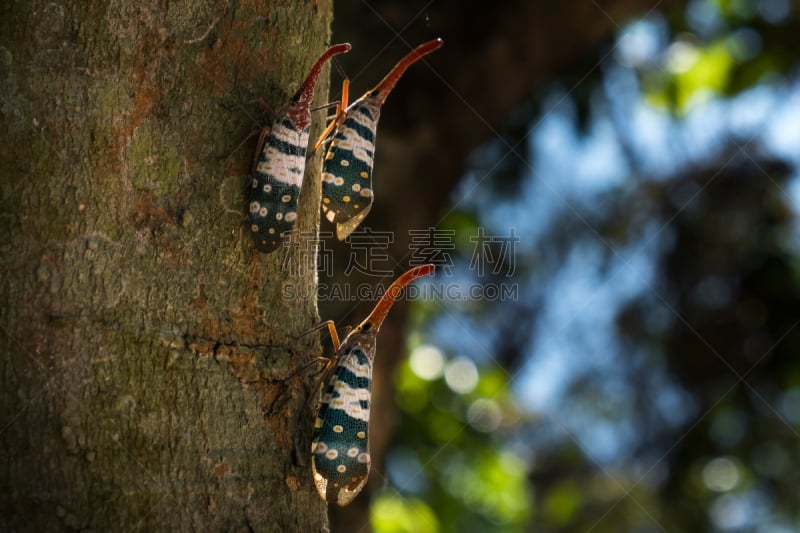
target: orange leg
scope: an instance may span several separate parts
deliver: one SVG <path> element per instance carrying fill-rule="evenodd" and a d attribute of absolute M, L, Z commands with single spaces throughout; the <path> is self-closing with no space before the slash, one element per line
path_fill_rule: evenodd
<path fill-rule="evenodd" d="M 308 333 L 326 328 L 327 327 L 335 350 L 334 357 L 329 359 L 324 357 L 319 357 L 313 362 L 321 361 L 325 361 L 325 365 L 322 369 L 319 377 L 316 381 L 312 391 L 317 391 L 309 398 L 309 402 L 313 399 L 318 399 L 318 392 L 324 381 L 330 376 L 330 372 L 337 362 L 340 345 L 340 340 L 333 321 L 328 320 L 313 327 Z"/>
<path fill-rule="evenodd" d="M 338 353 L 340 345 L 340 340 L 333 321 L 329 320 L 316 325 L 309 330 L 303 334 L 303 336 L 314 332 L 320 330 L 327 328 L 331 337 L 332 342 L 334 347 L 334 351 Z"/>

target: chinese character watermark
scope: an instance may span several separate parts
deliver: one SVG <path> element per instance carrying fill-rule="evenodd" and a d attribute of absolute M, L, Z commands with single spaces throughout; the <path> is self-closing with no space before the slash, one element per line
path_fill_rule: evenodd
<path fill-rule="evenodd" d="M 429 228 L 425 230 L 409 230 L 410 239 L 409 250 L 410 255 L 409 266 L 417 266 L 432 263 L 436 265 L 437 271 L 446 276 L 452 276 L 453 261 L 451 252 L 455 250 L 455 230 L 445 230 L 434 228 Z"/>
<path fill-rule="evenodd" d="M 408 231 L 408 253 L 403 257 L 393 257 L 390 253 L 396 240 L 393 232 L 377 231 L 364 227 L 353 233 L 347 240 L 349 250 L 346 265 L 341 275 L 348 277 L 356 273 L 368 276 L 392 279 L 399 264 L 408 262 L 409 267 L 432 263 L 438 268 L 436 278 L 406 287 L 404 298 L 409 299 L 464 301 L 505 301 L 518 299 L 518 285 L 514 283 L 497 283 L 497 277 L 512 278 L 516 273 L 516 248 L 521 239 L 514 228 L 510 228 L 507 234 L 487 234 L 484 228 L 478 227 L 476 233 L 460 241 L 472 244 L 471 250 L 464 246 L 459 250 L 456 245 L 456 231 L 433 228 Z M 332 231 L 315 232 L 311 230 L 295 233 L 284 244 L 284 252 L 281 268 L 291 276 L 298 276 L 312 270 L 328 279 L 335 278 L 333 250 L 327 247 L 326 242 L 334 237 Z M 319 301 L 375 301 L 386 288 L 381 282 L 356 284 L 338 281 L 334 283 L 320 283 L 315 294 L 302 294 L 287 285 L 284 291 L 284 298 L 295 299 L 315 298 Z M 465 260 L 469 257 L 468 266 L 473 282 L 457 279 L 454 272 L 459 255 Z M 481 279 L 491 275 L 490 280 Z"/>
<path fill-rule="evenodd" d="M 496 276 L 505 273 L 505 277 L 511 277 L 515 274 L 516 268 L 515 259 L 516 243 L 520 242 L 520 238 L 516 235 L 515 228 L 510 228 L 508 236 L 500 235 L 487 236 L 482 227 L 478 227 L 478 234 L 470 237 L 470 241 L 474 246 L 469 268 L 474 271 L 479 278 L 486 275 L 487 267 L 491 267 L 491 274 Z"/>
<path fill-rule="evenodd" d="M 348 276 L 354 272 L 358 272 L 369 276 L 390 277 L 394 275 L 392 267 L 394 263 L 389 256 L 389 247 L 394 241 L 394 234 L 390 232 L 374 232 L 369 228 L 362 228 L 349 237 L 350 249 L 350 254 L 343 274 Z"/>
<path fill-rule="evenodd" d="M 316 232 L 312 230 L 292 231 L 290 236 L 283 242 L 283 256 L 280 269 L 292 276 L 298 276 L 310 271 L 324 274 L 328 276 L 333 276 L 333 250 L 327 249 L 324 238 L 327 234 L 332 237 L 332 232 L 320 232 L 318 237 Z"/>

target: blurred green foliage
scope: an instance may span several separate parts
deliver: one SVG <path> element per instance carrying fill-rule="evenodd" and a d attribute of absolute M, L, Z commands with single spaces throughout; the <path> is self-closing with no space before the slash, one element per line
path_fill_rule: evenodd
<path fill-rule="evenodd" d="M 518 417 L 508 385 L 507 374 L 502 369 L 485 367 L 468 392 L 454 392 L 448 383 L 447 370 L 465 362 L 454 359 L 449 360 L 440 353 L 433 354 L 435 368 L 425 370 L 423 378 L 412 367 L 417 356 L 426 350 L 437 352 L 433 347 L 417 346 L 415 354 L 398 369 L 396 383 L 397 401 L 404 414 L 396 445 L 414 455 L 415 473 L 428 488 L 425 499 L 436 511 L 438 518 L 436 531 L 484 531 L 499 527 L 505 531 L 521 530 L 530 515 L 531 496 L 523 459 L 514 453 L 496 445 L 499 427 Z M 384 494 L 379 501 L 393 501 L 397 496 Z M 377 529 L 379 521 L 374 520 L 373 524 Z"/>
<path fill-rule="evenodd" d="M 611 351 L 620 352 L 608 375 L 590 365 L 574 369 L 575 376 L 556 410 L 536 412 L 519 405 L 512 386 L 521 367 L 538 357 L 527 337 L 511 338 L 502 327 L 531 327 L 540 319 L 545 299 L 534 290 L 529 301 L 461 305 L 482 330 L 476 333 L 490 348 L 487 360 L 475 360 L 479 380 L 465 391 L 447 380 L 447 367 L 464 358 L 438 341 L 442 332 L 425 325 L 454 311 L 432 302 L 416 302 L 410 359 L 397 370 L 396 391 L 402 417 L 387 459 L 389 486 L 372 504 L 372 527 L 378 532 L 621 531 L 743 531 L 784 532 L 800 530 L 800 512 L 796 509 L 800 454 L 800 264 L 791 179 L 797 168 L 766 153 L 754 139 L 730 139 L 701 159 L 675 161 L 664 177 L 648 175 L 636 161 L 635 147 L 624 146 L 631 174 L 628 180 L 593 200 L 597 205 L 571 204 L 547 224 L 553 230 L 536 242 L 537 250 L 519 255 L 517 281 L 544 289 L 562 275 L 570 253 L 584 243 L 602 243 L 596 274 L 603 280 L 622 249 L 645 248 L 654 270 L 646 290 L 624 301 L 614 315 Z M 640 83 L 642 103 L 669 111 L 679 123 L 712 97 L 733 97 L 749 89 L 790 83 L 798 65 L 800 17 L 791 3 L 779 0 L 694 0 L 679 14 L 651 13 L 648 19 L 664 21 L 664 41 L 642 61 L 615 60 Z M 457 206 L 439 228 L 455 231 L 456 257 L 468 261 L 472 231 L 492 217 L 479 207 Z M 619 449 L 608 458 L 595 457 L 573 424 L 584 419 Z M 591 88 L 571 94 L 577 108 L 589 109 L 605 79 L 601 75 Z M 437 369 L 414 367 L 421 349 Z M 481 189 L 490 204 L 509 200 Z M 521 181 L 543 179 L 520 167 Z M 609 355 L 587 350 L 587 360 Z M 604 48 L 590 62 L 610 55 Z M 567 80 L 583 74 L 566 72 Z M 631 26 L 620 28 L 620 39 Z"/>

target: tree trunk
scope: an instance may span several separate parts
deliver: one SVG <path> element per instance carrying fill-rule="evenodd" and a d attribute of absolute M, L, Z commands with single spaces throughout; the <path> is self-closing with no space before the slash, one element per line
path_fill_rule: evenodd
<path fill-rule="evenodd" d="M 255 140 L 227 156 L 256 126 L 248 116 L 259 109 L 246 102 L 260 96 L 278 109 L 286 104 L 328 41 L 332 2 L 146 2 L 5 2 L 0 9 L 0 159 L 3 244 L 0 392 L 0 530 L 197 530 L 318 531 L 327 529 L 326 505 L 316 494 L 310 475 L 309 449 L 313 415 L 307 401 L 316 378 L 302 368 L 321 353 L 317 335 L 301 335 L 318 321 L 313 251 L 300 245 L 268 255 L 256 253 L 244 227 L 245 197 Z M 320 161 L 310 161 L 299 209 L 298 230 L 314 232 L 319 223 L 320 182 L 309 178 Z M 328 88 L 325 75 L 318 84 L 316 103 L 324 103 Z M 306 298 L 288 300 L 289 290 Z M 322 129 L 317 120 L 311 136 Z"/>

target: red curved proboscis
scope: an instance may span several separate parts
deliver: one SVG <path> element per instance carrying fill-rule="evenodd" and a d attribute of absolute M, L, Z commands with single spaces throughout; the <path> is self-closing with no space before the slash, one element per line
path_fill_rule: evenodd
<path fill-rule="evenodd" d="M 434 264 L 427 264 L 409 270 L 396 279 L 387 289 L 368 317 L 362 322 L 362 326 L 365 324 L 370 323 L 373 330 L 377 331 L 403 288 L 415 279 L 426 276 L 433 273 L 435 269 Z"/>
<path fill-rule="evenodd" d="M 420 45 L 403 57 L 383 79 L 369 93 L 371 98 L 375 99 L 380 107 L 406 70 L 414 63 L 424 56 L 429 54 L 438 49 L 445 43 L 441 38 L 436 38 Z"/>
<path fill-rule="evenodd" d="M 322 68 L 327 61 L 332 57 L 339 54 L 349 52 L 352 46 L 348 43 L 335 44 L 329 48 L 320 56 L 311 69 L 307 77 L 297 92 L 293 100 L 297 103 L 306 107 L 310 106 L 312 100 L 314 95 L 314 90 Z"/>

